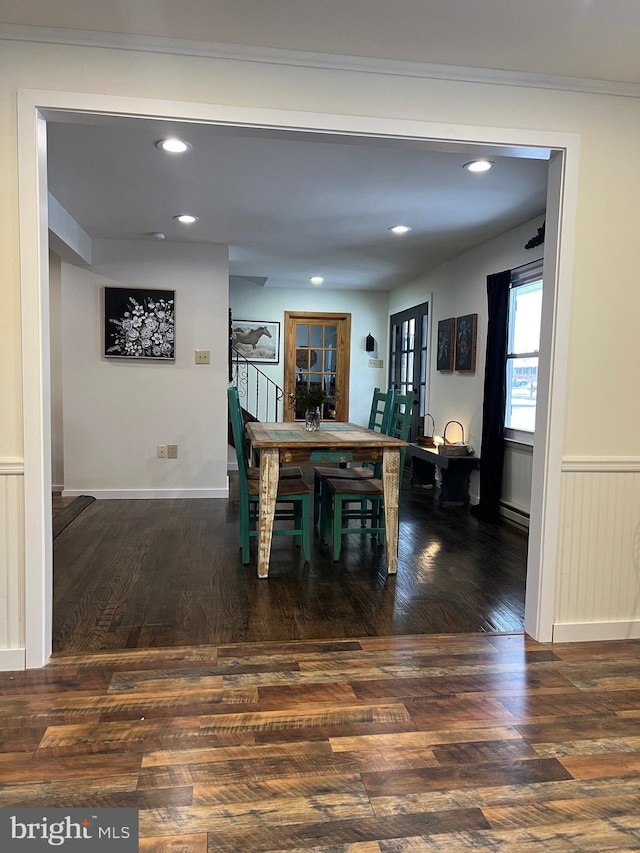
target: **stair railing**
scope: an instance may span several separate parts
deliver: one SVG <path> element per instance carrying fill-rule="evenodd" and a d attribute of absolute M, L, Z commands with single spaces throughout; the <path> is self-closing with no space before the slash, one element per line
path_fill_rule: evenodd
<path fill-rule="evenodd" d="M 284 390 L 258 367 L 241 354 L 234 350 L 231 359 L 231 382 L 237 386 L 242 408 L 252 417 L 256 420 L 264 422 L 283 421 L 284 395 Z"/>

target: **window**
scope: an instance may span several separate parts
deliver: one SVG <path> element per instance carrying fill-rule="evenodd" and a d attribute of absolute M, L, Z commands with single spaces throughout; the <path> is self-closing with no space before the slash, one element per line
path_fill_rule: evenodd
<path fill-rule="evenodd" d="M 428 334 L 429 304 L 426 302 L 392 315 L 390 319 L 389 358 L 389 386 L 402 394 L 414 394 L 414 403 L 411 420 L 410 441 L 420 434 L 427 411 L 429 346 Z"/>
<path fill-rule="evenodd" d="M 508 335 L 506 369 L 506 396 L 505 425 L 507 437 L 516 438 L 531 442 L 535 427 L 541 316 L 543 284 L 542 277 L 542 259 L 515 271 L 512 275 L 509 303 Z"/>

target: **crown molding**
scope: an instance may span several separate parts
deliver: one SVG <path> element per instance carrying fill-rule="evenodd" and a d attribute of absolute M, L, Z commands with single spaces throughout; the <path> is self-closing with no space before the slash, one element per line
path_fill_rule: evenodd
<path fill-rule="evenodd" d="M 132 34 L 6 24 L 0 24 L 0 39 L 4 40 L 145 52 L 333 70 L 355 71 L 364 73 L 532 88 L 640 98 L 640 83 L 636 83 L 461 66 L 294 50 Z"/>

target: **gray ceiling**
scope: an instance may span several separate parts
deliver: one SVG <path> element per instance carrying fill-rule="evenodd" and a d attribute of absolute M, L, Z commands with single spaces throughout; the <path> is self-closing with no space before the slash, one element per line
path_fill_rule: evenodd
<path fill-rule="evenodd" d="M 56 114 L 48 125 L 49 189 L 56 198 L 92 238 L 151 239 L 150 232 L 164 232 L 167 241 L 220 243 L 230 246 L 230 273 L 240 276 L 266 278 L 266 287 L 309 287 L 309 277 L 317 273 L 325 278 L 324 289 L 390 289 L 545 211 L 547 160 L 490 154 L 497 166 L 489 173 L 474 175 L 461 168 L 472 158 L 471 150 L 449 146 L 446 152 L 420 141 L 379 139 L 175 123 L 137 119 Z M 156 148 L 156 140 L 177 134 L 193 146 L 185 155 L 169 155 Z M 196 224 L 185 227 L 172 218 L 185 211 L 200 217 Z M 412 226 L 412 232 L 399 238 L 387 228 L 400 223 Z M 523 153 L 505 149 L 511 155 Z"/>

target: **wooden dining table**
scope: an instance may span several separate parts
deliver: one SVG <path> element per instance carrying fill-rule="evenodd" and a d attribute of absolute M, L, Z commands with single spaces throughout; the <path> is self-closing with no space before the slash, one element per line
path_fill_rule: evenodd
<path fill-rule="evenodd" d="M 408 443 L 352 423 L 327 421 L 322 423 L 317 431 L 308 431 L 303 422 L 252 422 L 246 424 L 246 432 L 252 448 L 251 458 L 257 453 L 260 461 L 258 560 L 258 578 L 268 577 L 272 535 L 280 467 L 281 463 L 374 462 L 382 461 L 382 474 L 385 516 L 385 533 L 387 572 L 394 575 L 397 571 L 398 547 L 398 512 L 400 477 L 400 451 Z"/>

